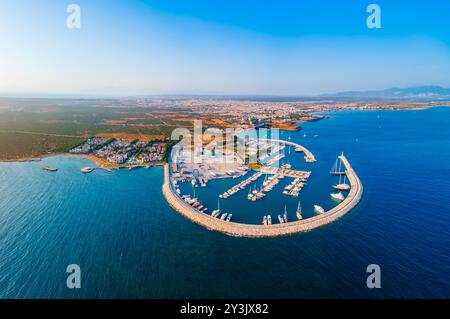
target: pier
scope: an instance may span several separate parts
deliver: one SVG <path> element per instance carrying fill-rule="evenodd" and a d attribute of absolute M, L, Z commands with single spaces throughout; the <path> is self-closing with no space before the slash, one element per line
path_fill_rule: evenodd
<path fill-rule="evenodd" d="M 192 221 L 210 230 L 218 231 L 231 236 L 242 237 L 274 237 L 288 235 L 312 230 L 330 223 L 338 219 L 347 213 L 359 203 L 363 193 L 363 185 L 347 159 L 343 154 L 339 158 L 345 167 L 345 171 L 351 187 L 347 197 L 339 204 L 330 210 L 316 216 L 306 219 L 279 224 L 264 225 L 244 224 L 221 220 L 204 213 L 198 211 L 182 200 L 174 190 L 173 184 L 170 179 L 169 164 L 164 165 L 164 182 L 162 188 L 163 194 L 170 205 L 178 212 Z M 289 142 L 282 141 L 284 144 Z"/>
<path fill-rule="evenodd" d="M 296 152 L 303 152 L 305 155 L 305 161 L 309 163 L 313 163 L 317 161 L 315 157 L 311 151 L 310 151 L 305 147 L 299 144 L 289 141 L 270 139 L 263 139 L 261 138 L 258 140 L 263 141 L 268 141 L 281 144 L 289 145 L 294 147 Z"/>

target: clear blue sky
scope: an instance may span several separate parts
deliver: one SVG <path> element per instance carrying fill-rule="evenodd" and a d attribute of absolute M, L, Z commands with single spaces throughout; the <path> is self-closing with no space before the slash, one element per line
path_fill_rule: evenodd
<path fill-rule="evenodd" d="M 216 0 L 151 0 L 147 1 L 81 0 L 13 0 L 0 2 L 0 93 L 22 92 L 68 94 L 108 94 L 183 93 L 307 95 L 346 90 L 382 89 L 395 86 L 438 85 L 450 87 L 450 1 L 442 0 L 410 1 L 398 0 L 381 1 L 377 0 L 296 1 Z M 74 2 L 81 6 L 82 25 L 80 30 L 67 30 L 66 25 L 66 6 Z M 382 29 L 368 29 L 366 7 L 371 3 L 379 4 L 382 11 Z"/>

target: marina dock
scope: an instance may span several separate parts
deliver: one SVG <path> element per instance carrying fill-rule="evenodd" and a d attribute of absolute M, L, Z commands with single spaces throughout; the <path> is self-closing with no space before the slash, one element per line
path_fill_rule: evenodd
<path fill-rule="evenodd" d="M 347 213 L 359 203 L 363 193 L 363 185 L 347 159 L 344 155 L 338 156 L 345 168 L 345 172 L 351 187 L 347 197 L 339 204 L 330 210 L 313 217 L 296 221 L 273 224 L 260 225 L 236 223 L 215 218 L 207 214 L 197 211 L 178 196 L 170 179 L 169 164 L 164 165 L 164 182 L 162 188 L 163 194 L 170 205 L 178 212 L 192 221 L 208 229 L 221 232 L 231 236 L 244 237 L 275 237 L 309 231 L 330 223 L 338 219 Z"/>
<path fill-rule="evenodd" d="M 310 176 L 311 172 L 307 171 L 294 170 L 288 169 L 283 169 L 272 167 L 262 167 L 256 170 L 260 172 L 267 174 L 281 175 L 285 177 L 298 178 L 302 178 L 306 177 L 307 178 Z"/>

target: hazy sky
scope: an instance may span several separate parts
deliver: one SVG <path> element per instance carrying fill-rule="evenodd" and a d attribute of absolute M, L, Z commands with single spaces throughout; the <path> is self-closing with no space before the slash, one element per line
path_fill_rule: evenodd
<path fill-rule="evenodd" d="M 413 1 L 343 0 L 330 1 L 194 0 L 117 1 L 111 0 L 0 0 L 0 92 L 4 94 L 24 92 L 66 94 L 126 94 L 169 93 L 244 94 L 308 95 L 346 90 L 382 89 L 395 86 L 438 85 L 450 87 L 450 1 L 440 0 Z M 75 2 L 81 6 L 81 30 L 69 30 L 66 26 L 66 6 Z M 366 8 L 372 2 L 381 6 L 382 29 L 368 29 Z"/>

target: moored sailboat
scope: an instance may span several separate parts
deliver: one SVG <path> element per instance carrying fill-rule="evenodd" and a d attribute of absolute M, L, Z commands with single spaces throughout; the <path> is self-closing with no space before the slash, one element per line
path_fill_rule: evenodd
<path fill-rule="evenodd" d="M 339 182 L 338 184 L 333 186 L 333 188 L 337 189 L 338 190 L 345 191 L 350 189 L 350 186 L 346 183 L 346 179 L 347 177 L 345 174 L 344 177 L 344 181 L 345 182 L 341 183 L 341 174 L 339 177 Z"/>
<path fill-rule="evenodd" d="M 220 202 L 218 199 L 218 205 L 216 210 L 212 211 L 211 216 L 214 217 L 218 214 L 220 213 Z"/>
<path fill-rule="evenodd" d="M 301 205 L 299 200 L 297 209 L 296 214 L 296 215 L 299 220 L 302 220 L 303 219 L 302 214 Z"/>

